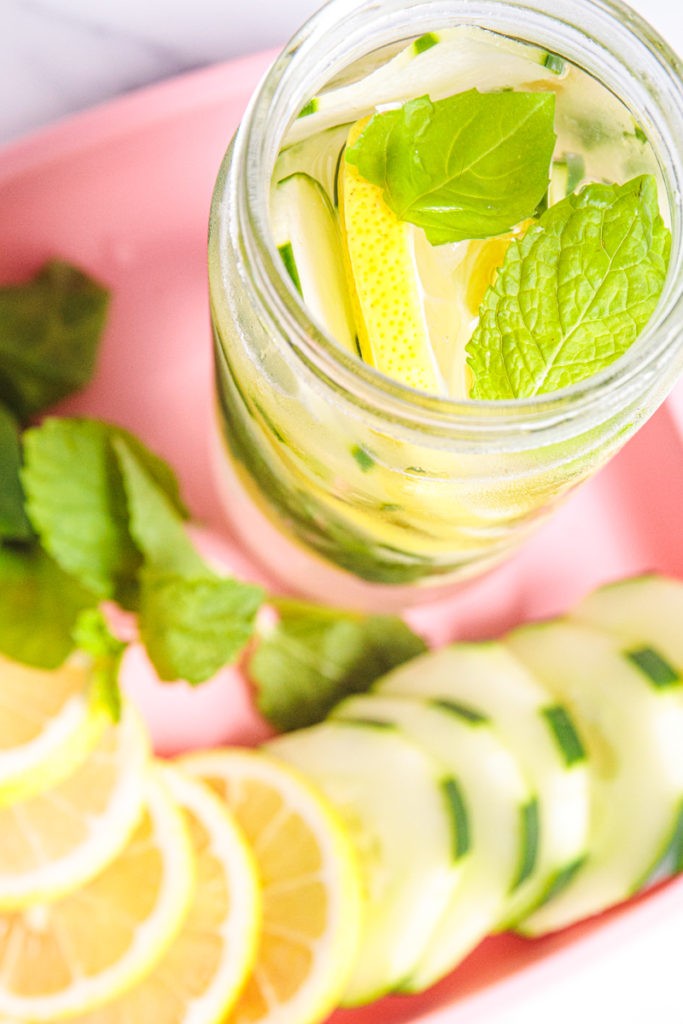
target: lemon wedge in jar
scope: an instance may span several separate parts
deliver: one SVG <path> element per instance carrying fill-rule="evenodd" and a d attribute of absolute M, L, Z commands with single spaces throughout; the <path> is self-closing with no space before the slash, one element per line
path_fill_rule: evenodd
<path fill-rule="evenodd" d="M 349 284 L 362 357 L 369 365 L 404 385 L 427 392 L 444 393 L 444 384 L 430 341 L 422 288 L 416 263 L 414 227 L 398 218 L 384 201 L 381 188 L 363 178 L 356 167 L 342 159 L 339 176 L 340 217 Z M 369 121 L 363 119 L 351 127 L 347 145 L 353 145 Z"/>

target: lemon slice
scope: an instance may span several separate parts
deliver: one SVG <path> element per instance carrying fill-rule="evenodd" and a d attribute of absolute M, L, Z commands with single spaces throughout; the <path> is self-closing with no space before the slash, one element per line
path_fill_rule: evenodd
<path fill-rule="evenodd" d="M 0 910 L 16 910 L 34 903 L 53 899 L 78 887 L 100 872 L 126 844 L 143 811 L 144 782 L 148 756 L 148 743 L 146 731 L 136 712 L 128 705 L 120 726 L 111 725 L 104 733 L 98 745 L 71 775 L 56 785 L 24 800 L 0 808 Z"/>
<path fill-rule="evenodd" d="M 95 709 L 89 699 L 92 662 L 83 652 L 76 652 L 58 670 L 44 671 L 14 662 L 0 655 L 0 805 L 27 797 L 45 787 L 54 785 L 71 773 L 98 741 L 109 720 L 104 712 Z"/>
<path fill-rule="evenodd" d="M 261 753 L 232 750 L 190 755 L 180 761 L 186 771 L 205 780 L 227 803 L 254 850 L 262 885 L 263 923 L 255 968 L 228 1020 L 228 1024 L 312 1024 L 325 1019 L 342 995 L 356 955 L 359 930 L 360 888 L 358 870 L 348 838 L 328 804 L 299 776 Z"/>
<path fill-rule="evenodd" d="M 183 811 L 191 836 L 197 864 L 197 883 L 189 913 L 179 934 L 156 967 L 138 984 L 111 1002 L 89 1013 L 70 1019 L 71 1024 L 216 1024 L 224 1020 L 244 983 L 255 958 L 260 924 L 260 888 L 254 860 L 244 838 L 230 817 L 223 803 L 202 783 L 165 766 L 160 772 L 170 792 Z"/>
<path fill-rule="evenodd" d="M 79 890 L 53 903 L 34 904 L 28 911 L 0 914 L 0 1015 L 36 1022 L 53 1021 L 93 1009 L 130 987 L 153 968 L 167 950 L 182 925 L 194 887 L 194 858 L 182 815 L 158 780 L 149 775 L 145 787 L 146 811 L 128 846 L 102 873 Z"/>
<path fill-rule="evenodd" d="M 503 235 L 480 240 L 473 240 L 434 247 L 430 245 L 423 231 L 414 229 L 414 242 L 416 262 L 422 285 L 424 309 L 430 340 L 447 392 L 451 397 L 462 400 L 468 398 L 471 385 L 471 373 L 467 364 L 466 347 L 478 323 L 479 310 L 487 289 L 493 284 L 511 241 L 525 232 L 531 221 L 524 221 L 512 231 Z"/>
<path fill-rule="evenodd" d="M 342 159 L 339 176 L 340 220 L 351 296 L 361 352 L 364 360 L 381 372 L 408 386 L 428 392 L 444 393 L 445 388 L 430 341 L 422 288 L 416 261 L 415 248 L 416 229 L 409 223 L 399 220 L 383 199 L 381 188 L 364 179 L 355 166 Z M 368 123 L 366 118 L 350 128 L 347 145 L 352 145 Z"/>

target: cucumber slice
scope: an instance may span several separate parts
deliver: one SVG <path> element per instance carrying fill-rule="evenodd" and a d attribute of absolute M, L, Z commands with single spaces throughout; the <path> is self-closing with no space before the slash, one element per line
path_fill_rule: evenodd
<path fill-rule="evenodd" d="M 307 138 L 282 150 L 279 155 L 273 171 L 273 181 L 277 183 L 295 174 L 302 173 L 309 175 L 322 186 L 333 205 L 337 203 L 337 174 L 340 160 L 346 141 L 350 125 L 342 124 L 328 129 L 311 138 Z"/>
<path fill-rule="evenodd" d="M 683 634 L 680 629 L 683 618 L 683 584 L 678 580 L 653 574 L 630 578 L 600 587 L 586 598 L 573 613 L 571 618 L 608 631 L 619 639 L 622 652 L 645 676 L 650 684 L 658 688 L 672 688 L 683 700 Z M 683 803 L 680 816 L 681 827 L 674 834 L 650 880 L 654 883 L 664 877 L 683 871 Z"/>
<path fill-rule="evenodd" d="M 585 173 L 585 160 L 580 154 L 568 153 L 561 159 L 553 161 L 551 172 L 551 176 L 548 193 L 548 205 L 551 206 L 570 195 L 582 183 Z"/>
<path fill-rule="evenodd" d="M 312 778 L 335 806 L 349 826 L 359 852 L 364 873 L 368 905 L 356 964 L 343 1003 L 351 1006 L 369 1002 L 396 988 L 412 973 L 442 911 L 458 883 L 463 859 L 459 854 L 451 788 L 439 765 L 393 727 L 386 728 L 370 723 L 330 721 L 277 738 L 266 745 L 270 754 L 289 762 Z"/>
<path fill-rule="evenodd" d="M 683 584 L 677 580 L 657 575 L 645 575 L 606 585 L 596 590 L 585 599 L 572 614 L 571 618 L 607 630 L 621 640 L 624 653 L 648 674 L 653 685 L 677 687 L 683 697 Z"/>
<path fill-rule="evenodd" d="M 510 897 L 499 928 L 512 926 L 567 881 L 586 854 L 589 816 L 589 776 L 585 755 L 568 711 L 560 704 L 549 698 L 547 692 L 500 643 L 471 643 L 454 645 L 416 658 L 388 674 L 376 687 L 377 693 L 424 697 L 440 700 L 445 704 L 464 705 L 488 719 L 516 758 L 537 797 L 539 820 L 539 846 L 535 869 Z"/>
<path fill-rule="evenodd" d="M 555 81 L 566 69 L 559 66 L 557 57 L 545 50 L 477 27 L 461 25 L 438 33 L 429 33 L 430 45 L 424 47 L 422 36 L 378 68 L 356 81 L 324 92 L 313 98 L 290 126 L 284 144 L 289 145 L 336 125 L 353 122 L 373 112 L 377 106 L 389 103 L 402 103 L 416 96 L 428 94 L 434 101 L 471 88 L 488 91 L 498 88 L 510 88 L 541 80 Z"/>
<path fill-rule="evenodd" d="M 396 726 L 408 737 L 437 759 L 452 782 L 452 791 L 462 806 L 461 815 L 467 824 L 458 831 L 467 838 L 460 848 L 466 855 L 460 882 L 449 900 L 415 968 L 402 985 L 402 991 L 417 992 L 426 989 L 455 967 L 499 922 L 509 894 L 533 870 L 538 844 L 534 798 L 516 761 L 488 721 L 466 707 L 406 698 L 370 694 L 347 699 L 334 710 L 335 718 L 379 721 Z"/>
<path fill-rule="evenodd" d="M 328 198 L 319 183 L 306 174 L 297 173 L 274 185 L 271 198 L 271 221 L 275 241 L 289 275 L 312 315 L 335 340 L 350 352 L 357 354 L 353 320 L 346 290 L 341 243 L 336 219 Z"/>
<path fill-rule="evenodd" d="M 512 650 L 574 714 L 592 766 L 590 842 L 588 860 L 567 886 L 522 923 L 520 930 L 531 936 L 556 930 L 612 906 L 639 890 L 658 864 L 678 830 L 683 796 L 683 707 L 677 689 L 655 686 L 621 649 L 617 640 L 594 628 L 565 620 L 520 628 L 506 638 Z"/>

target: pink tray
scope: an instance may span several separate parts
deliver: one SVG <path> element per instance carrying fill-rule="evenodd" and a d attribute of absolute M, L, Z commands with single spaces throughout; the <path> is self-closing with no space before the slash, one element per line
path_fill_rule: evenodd
<path fill-rule="evenodd" d="M 51 255 L 75 260 L 110 286 L 115 297 L 96 381 L 82 396 L 61 406 L 60 412 L 96 415 L 130 427 L 176 467 L 193 514 L 217 533 L 220 553 L 238 572 L 259 575 L 226 535 L 210 475 L 207 439 L 211 376 L 205 245 L 211 190 L 222 154 L 269 57 L 259 55 L 197 73 L 134 94 L 48 129 L 0 152 L 0 281 L 21 281 Z M 679 539 L 683 491 L 683 391 L 679 391 L 600 476 L 577 492 L 515 560 L 452 600 L 411 611 L 411 621 L 433 641 L 493 636 L 517 622 L 562 611 L 599 582 L 652 568 L 683 577 L 683 542 Z M 486 941 L 459 970 L 422 997 L 391 998 L 365 1009 L 334 1014 L 333 1024 L 476 1024 L 524 1002 L 525 996 L 668 916 L 683 914 L 683 879 L 592 922 L 545 940 L 530 942 L 509 935 Z M 138 696 L 160 750 L 223 740 L 247 742 L 259 734 L 258 726 L 232 673 L 193 693 L 182 685 L 157 689 L 141 681 Z"/>

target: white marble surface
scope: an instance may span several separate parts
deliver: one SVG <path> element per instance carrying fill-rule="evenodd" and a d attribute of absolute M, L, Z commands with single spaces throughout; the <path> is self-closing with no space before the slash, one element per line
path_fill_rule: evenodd
<path fill-rule="evenodd" d="M 114 95 L 196 67 L 283 43 L 320 4 L 320 0 L 0 0 L 0 143 L 64 115 Z"/>
<path fill-rule="evenodd" d="M 300 22 L 318 6 L 318 0 L 0 0 L 0 144 L 53 120 L 117 94 L 203 65 L 285 42 Z M 683 899 L 678 900 L 681 913 L 662 921 L 653 920 L 611 951 L 591 946 L 569 976 L 556 977 L 521 996 L 510 993 L 509 1009 L 477 1017 L 477 1024 L 577 1024 L 683 1024 L 683 999 L 679 979 L 683 954 Z M 634 0 L 634 4 L 683 55 L 683 7 L 680 0 Z M 453 1014 L 454 1023 L 461 1020 L 460 1013 Z"/>
<path fill-rule="evenodd" d="M 320 0 L 0 0 L 0 144 L 43 124 L 114 95 L 192 68 L 285 42 L 302 21 L 320 5 Z M 633 5 L 683 54 L 683 8 L 680 0 L 633 0 Z"/>

